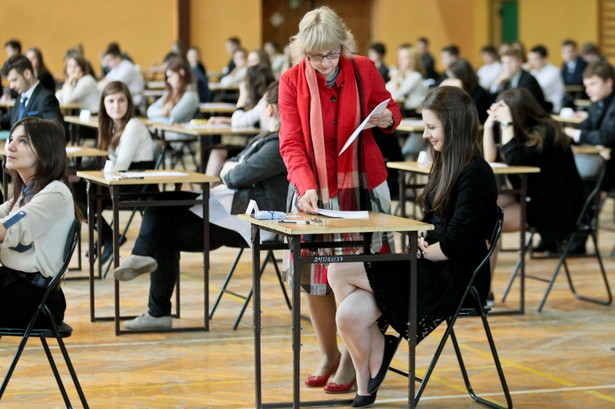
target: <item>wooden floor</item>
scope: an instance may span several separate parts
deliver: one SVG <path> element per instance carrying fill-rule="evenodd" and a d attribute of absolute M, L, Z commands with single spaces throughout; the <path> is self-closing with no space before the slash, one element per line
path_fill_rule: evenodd
<path fill-rule="evenodd" d="M 231 328 L 242 301 L 230 296 L 224 298 L 207 332 L 115 336 L 111 322 L 89 322 L 87 280 L 69 280 L 63 285 L 69 304 L 66 321 L 74 327 L 74 336 L 67 340 L 68 348 L 91 408 L 254 408 L 252 316 L 250 309 L 236 331 Z M 535 311 L 546 284 L 528 280 L 525 315 L 491 316 L 490 321 L 516 408 L 615 408 L 615 315 L 613 306 L 605 307 L 576 300 L 569 291 L 564 277 L 560 276 L 542 314 Z M 273 269 L 268 269 L 263 278 L 264 401 L 291 400 L 291 364 L 290 313 L 284 304 Z M 39 342 L 35 339 L 30 341 L 1 403 L 0 408 L 61 408 L 63 403 Z M 476 390 L 491 399 L 502 402 L 494 370 L 490 365 L 488 349 L 482 338 L 479 319 L 459 320 L 457 332 Z M 420 403 L 420 408 L 475 408 L 481 407 L 466 394 L 452 349 L 448 346 Z M 182 254 L 182 318 L 174 326 L 193 325 L 202 320 L 202 282 L 197 275 L 201 259 L 199 254 Z M 390 372 L 378 394 L 377 408 L 406 408 L 406 379 Z M 122 286 L 123 314 L 140 314 L 147 309 L 148 277 L 144 276 Z M 236 250 L 224 248 L 211 252 L 211 301 L 215 297 Z M 580 290 L 595 295 L 602 295 L 603 289 L 596 280 L 595 262 L 578 259 L 569 264 L 579 273 Z M 320 359 L 312 326 L 306 321 L 303 327 L 302 374 L 307 377 Z M 494 281 L 496 297 L 500 295 L 516 259 L 516 252 L 501 254 Z M 615 259 L 608 255 L 615 241 L 615 233 L 604 229 L 599 237 L 611 285 L 615 285 Z M 101 314 L 112 314 L 112 279 L 97 283 L 97 305 Z M 233 289 L 245 292 L 250 288 L 250 253 L 246 252 L 232 283 Z M 422 372 L 432 355 L 437 336 L 430 336 L 418 347 L 417 368 Z M 6 369 L 15 350 L 16 340 L 5 338 L 0 341 L 0 368 Z M 549 276 L 555 262 L 529 260 L 527 271 Z M 302 400 L 331 398 L 320 391 L 302 387 Z M 407 348 L 402 344 L 393 364 L 401 369 L 407 367 Z M 614 228 L 611 202 L 602 214 L 602 228 Z M 122 247 L 122 256 L 128 256 L 139 225 L 134 222 L 129 242 Z M 496 310 L 516 307 L 518 299 L 512 298 L 504 304 L 497 303 Z M 517 234 L 504 236 L 505 247 L 517 245 Z M 69 392 L 78 408 L 75 390 L 71 386 Z"/>

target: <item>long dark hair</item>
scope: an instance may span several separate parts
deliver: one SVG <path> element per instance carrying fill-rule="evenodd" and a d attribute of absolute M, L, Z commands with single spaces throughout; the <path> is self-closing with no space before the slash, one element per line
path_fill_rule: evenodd
<path fill-rule="evenodd" d="M 165 67 L 165 71 L 171 71 L 178 74 L 181 79 L 179 88 L 176 93 L 167 82 L 165 83 L 165 87 L 167 94 L 164 100 L 164 104 L 172 102 L 173 106 L 178 103 L 185 93 L 188 86 L 193 83 L 193 75 L 188 62 L 182 58 L 177 57 L 173 57 L 168 60 Z"/>
<path fill-rule="evenodd" d="M 37 78 L 40 73 L 50 70 L 48 70 L 44 61 L 42 53 L 39 48 L 34 47 L 28 48 L 28 52 L 32 52 L 34 53 L 39 64 L 38 69 L 36 69 L 36 72 Z"/>
<path fill-rule="evenodd" d="M 126 84 L 120 81 L 112 81 L 105 86 L 102 92 L 99 109 L 98 119 L 99 123 L 98 140 L 98 149 L 107 150 L 109 146 L 117 148 L 122 133 L 129 120 L 135 117 L 134 106 L 130 91 Z M 122 92 L 127 99 L 127 112 L 121 120 L 121 124 L 116 130 L 113 119 L 108 114 L 105 107 L 104 101 L 107 96 L 113 94 Z"/>
<path fill-rule="evenodd" d="M 497 101 L 504 101 L 510 109 L 514 126 L 514 137 L 521 146 L 536 146 L 538 150 L 542 150 L 545 136 L 549 128 L 553 129 L 554 139 L 553 145 L 563 151 L 569 148 L 570 144 L 570 139 L 564 134 L 562 126 L 547 113 L 537 101 L 531 92 L 524 88 L 507 89 L 498 95 Z"/>
<path fill-rule="evenodd" d="M 472 66 L 467 60 L 463 59 L 459 59 L 450 64 L 448 70 L 453 76 L 461 81 L 463 88 L 466 92 L 470 93 L 474 87 L 478 85 L 478 77 L 474 70 Z"/>
<path fill-rule="evenodd" d="M 257 104 L 264 94 L 268 86 L 275 81 L 275 79 L 270 67 L 263 64 L 258 64 L 254 66 L 248 67 L 245 81 L 246 83 L 249 95 L 247 105 L 244 109 L 251 109 Z"/>
<path fill-rule="evenodd" d="M 66 155 L 66 141 L 65 130 L 60 124 L 55 121 L 42 119 L 37 117 L 27 117 L 14 124 L 11 130 L 11 140 L 14 130 L 19 126 L 23 126 L 26 134 L 30 142 L 30 146 L 36 157 L 35 173 L 33 179 L 33 196 L 39 192 L 53 181 L 60 180 L 70 187 L 68 180 L 68 163 Z M 15 170 L 9 170 L 14 182 L 12 201 L 12 206 L 20 196 L 25 183 Z"/>
<path fill-rule="evenodd" d="M 478 112 L 472 99 L 464 90 L 457 87 L 447 86 L 440 86 L 428 92 L 425 99 L 421 105 L 422 110 L 431 110 L 442 123 L 444 133 L 443 148 L 441 152 L 434 151 L 431 145 L 433 159 L 433 163 L 427 183 L 423 191 L 418 198 L 419 203 L 428 211 L 434 211 L 439 217 L 445 217 L 448 209 L 451 193 L 463 169 L 472 159 L 476 155 L 481 153 Z"/>

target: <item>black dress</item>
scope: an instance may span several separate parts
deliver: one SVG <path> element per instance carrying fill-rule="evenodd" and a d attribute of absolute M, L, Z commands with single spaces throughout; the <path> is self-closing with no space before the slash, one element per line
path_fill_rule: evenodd
<path fill-rule="evenodd" d="M 546 244 L 566 237 L 574 230 L 577 218 L 584 200 L 583 185 L 577 169 L 571 149 L 562 150 L 554 145 L 555 128 L 550 125 L 546 128 L 542 150 L 538 150 L 536 146 L 520 146 L 515 138 L 500 148 L 507 164 L 514 165 L 535 166 L 541 169 L 540 173 L 529 174 L 527 190 L 527 219 L 530 226 L 537 229 Z M 515 177 L 509 177 L 510 181 L 515 187 L 519 187 L 519 179 Z"/>
<path fill-rule="evenodd" d="M 451 201 L 445 218 L 441 218 L 432 212 L 425 212 L 424 221 L 434 225 L 435 229 L 427 234 L 426 241 L 431 245 L 439 241 L 443 253 L 450 259 L 434 263 L 424 259 L 418 259 L 417 294 L 418 319 L 417 330 L 417 342 L 419 342 L 438 326 L 449 314 L 453 313 L 462 296 L 474 270 L 487 253 L 486 240 L 491 237 L 496 218 L 497 189 L 492 169 L 478 154 L 463 170 L 451 194 Z M 407 339 L 409 272 L 410 266 L 408 261 L 392 261 L 365 263 L 368 278 L 378 306 L 382 314 L 378 322 L 381 328 L 390 325 Z M 482 298 L 485 299 L 490 287 L 490 269 L 487 263 L 476 280 L 475 284 Z"/>

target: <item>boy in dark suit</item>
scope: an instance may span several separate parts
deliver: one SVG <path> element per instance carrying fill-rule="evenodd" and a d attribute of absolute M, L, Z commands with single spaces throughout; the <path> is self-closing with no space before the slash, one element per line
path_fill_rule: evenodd
<path fill-rule="evenodd" d="M 549 113 L 552 111 L 553 106 L 550 102 L 546 101 L 541 87 L 536 79 L 528 72 L 522 69 L 523 57 L 520 51 L 516 49 L 511 48 L 501 53 L 502 71 L 500 75 L 494 82 L 491 88 L 491 93 L 495 96 L 504 90 L 512 88 L 525 88 L 529 90 L 543 109 Z"/>
<path fill-rule="evenodd" d="M 581 144 L 600 145 L 615 149 L 615 94 L 613 90 L 615 79 L 615 70 L 608 62 L 602 61 L 590 63 L 583 73 L 583 82 L 586 92 L 592 103 L 588 110 L 588 117 L 580 124 L 579 129 L 565 127 L 566 134 L 577 143 Z M 611 159 L 606 163 L 607 171 L 602 186 L 602 190 L 609 190 L 615 187 L 615 160 L 611 154 Z"/>
<path fill-rule="evenodd" d="M 58 101 L 53 93 L 43 87 L 36 77 L 31 63 L 28 58 L 22 55 L 17 55 L 10 58 L 2 67 L 2 75 L 6 77 L 12 90 L 19 93 L 12 108 L 0 118 L 0 123 L 1 129 L 11 129 L 12 125 L 24 117 L 31 116 L 58 121 L 63 127 L 65 125 Z"/>

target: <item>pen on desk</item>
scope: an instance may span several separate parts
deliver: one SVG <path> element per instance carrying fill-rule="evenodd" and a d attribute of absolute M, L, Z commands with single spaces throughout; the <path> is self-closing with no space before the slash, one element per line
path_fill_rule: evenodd
<path fill-rule="evenodd" d="M 301 225 L 310 224 L 310 221 L 302 220 L 279 220 L 280 223 L 289 223 Z"/>

